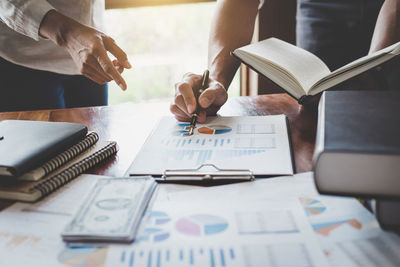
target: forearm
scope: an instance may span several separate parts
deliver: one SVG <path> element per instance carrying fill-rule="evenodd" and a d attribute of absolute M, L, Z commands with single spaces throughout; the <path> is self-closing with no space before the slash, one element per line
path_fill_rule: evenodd
<path fill-rule="evenodd" d="M 372 40 L 371 42 L 370 53 L 380 50 L 388 46 L 400 41 L 400 0 L 386 0 L 383 5 L 380 11 L 375 28 Z"/>
<path fill-rule="evenodd" d="M 55 10 L 50 10 L 45 16 L 42 21 L 40 25 L 39 32 L 40 36 L 49 39 L 59 46 L 64 47 L 66 43 L 66 34 L 70 32 L 70 29 L 77 27 L 79 23 L 76 21 L 60 13 Z"/>
<path fill-rule="evenodd" d="M 250 43 L 253 35 L 255 20 L 258 10 L 259 0 L 219 0 L 217 6 L 216 14 L 213 21 L 210 33 L 209 44 L 209 63 L 210 76 L 214 79 L 220 82 L 227 88 L 228 88 L 233 78 L 240 63 L 229 54 L 237 48 Z"/>
<path fill-rule="evenodd" d="M 35 40 L 39 40 L 39 26 L 43 18 L 48 11 L 54 9 L 46 0 L 2 0 L 0 3 L 0 20 L 3 22 L 9 27 L 19 33 L 27 36 Z"/>
<path fill-rule="evenodd" d="M 97 30 L 90 27 L 82 24 L 75 20 L 55 10 L 50 10 L 44 17 L 40 25 L 39 32 L 40 36 L 48 39 L 52 41 L 57 45 L 61 47 L 66 48 L 73 47 L 77 45 L 82 41 L 87 41 L 84 39 L 82 39 L 82 35 L 88 31 L 92 30 L 97 31 Z"/>

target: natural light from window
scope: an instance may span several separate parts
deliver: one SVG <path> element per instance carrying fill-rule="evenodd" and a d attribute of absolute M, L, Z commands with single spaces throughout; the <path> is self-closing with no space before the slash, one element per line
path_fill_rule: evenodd
<path fill-rule="evenodd" d="M 133 66 L 131 70 L 125 71 L 123 75 L 128 85 L 128 91 L 122 92 L 114 83 L 110 83 L 109 98 L 109 104 L 116 104 L 130 101 L 135 103 L 144 102 L 170 102 L 174 94 L 174 84 L 179 81 L 186 72 L 202 73 L 207 66 L 207 55 L 208 35 L 216 2 L 204 3 L 121 9 L 106 10 L 106 30 L 127 53 Z M 239 95 L 239 75 L 237 75 L 229 90 L 229 95 Z"/>

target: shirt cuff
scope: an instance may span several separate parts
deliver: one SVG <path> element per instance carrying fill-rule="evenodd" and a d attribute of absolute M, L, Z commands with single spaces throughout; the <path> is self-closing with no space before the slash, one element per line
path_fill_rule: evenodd
<path fill-rule="evenodd" d="M 18 7 L 15 13 L 13 29 L 18 32 L 27 36 L 37 41 L 40 39 L 39 32 L 39 28 L 42 21 L 44 17 L 49 11 L 55 8 L 45 0 L 34 0 L 32 1 L 28 1 L 22 6 Z"/>

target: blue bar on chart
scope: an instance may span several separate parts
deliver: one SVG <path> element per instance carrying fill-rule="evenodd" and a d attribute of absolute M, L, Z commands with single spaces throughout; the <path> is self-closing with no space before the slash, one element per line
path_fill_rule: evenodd
<path fill-rule="evenodd" d="M 213 150 L 172 150 L 168 151 L 168 153 L 174 160 L 178 161 L 183 160 L 196 161 L 196 164 L 200 165 L 205 163 L 210 160 L 211 160 L 213 154 Z"/>
<path fill-rule="evenodd" d="M 216 150 L 215 153 L 215 157 L 221 159 L 227 159 L 244 157 L 266 152 L 266 150 L 260 149 L 226 149 L 222 150 Z"/>
<path fill-rule="evenodd" d="M 225 147 L 230 145 L 231 143 L 231 139 L 219 138 L 214 139 L 204 138 L 191 139 L 181 138 L 172 138 L 168 139 L 165 139 L 161 141 L 164 146 L 174 147 L 179 148 L 187 148 L 192 149 L 198 147 L 204 146 L 209 147 Z"/>
<path fill-rule="evenodd" d="M 125 250 L 121 252 L 120 260 L 121 266 L 132 267 L 141 266 L 152 267 L 175 266 L 181 266 L 222 267 L 229 266 L 237 261 L 235 254 L 234 248 L 230 247 L 228 248 L 179 248 L 175 249 L 163 248 L 149 248 L 145 251 L 141 250 L 139 254 L 137 250 Z"/>

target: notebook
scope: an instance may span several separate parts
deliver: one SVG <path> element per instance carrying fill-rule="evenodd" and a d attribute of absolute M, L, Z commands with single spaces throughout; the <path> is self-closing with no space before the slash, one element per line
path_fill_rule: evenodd
<path fill-rule="evenodd" d="M 364 72 L 382 64 L 400 54 L 400 42 L 397 43 L 371 54 L 360 58 L 336 70 L 331 71 L 322 60 L 313 54 L 296 46 L 290 44 L 276 38 L 271 38 L 236 49 L 232 54 L 242 62 L 262 75 L 270 79 L 302 104 L 307 102 L 310 97 L 320 93 Z"/>
<path fill-rule="evenodd" d="M 92 146 L 99 140 L 98 133 L 92 132 L 87 135 L 85 139 L 74 145 L 65 151 L 59 154 L 45 163 L 39 167 L 32 170 L 18 177 L 17 177 L 18 180 L 36 181 L 42 178 L 61 167 L 65 164 L 72 160 Z"/>
<path fill-rule="evenodd" d="M 14 200 L 19 200 L 29 202 L 34 202 L 46 196 L 86 171 L 91 168 L 99 164 L 116 153 L 118 149 L 116 142 L 107 142 L 98 142 L 76 157 L 62 168 L 52 173 L 37 181 L 22 181 L 14 178 L 2 179 L 0 183 L 0 198 Z"/>
<path fill-rule="evenodd" d="M 82 140 L 87 135 L 87 127 L 81 124 L 61 122 L 28 121 L 20 120 L 5 120 L 0 123 L 0 157 L 0 175 L 5 176 L 19 176 L 41 164 Z"/>

